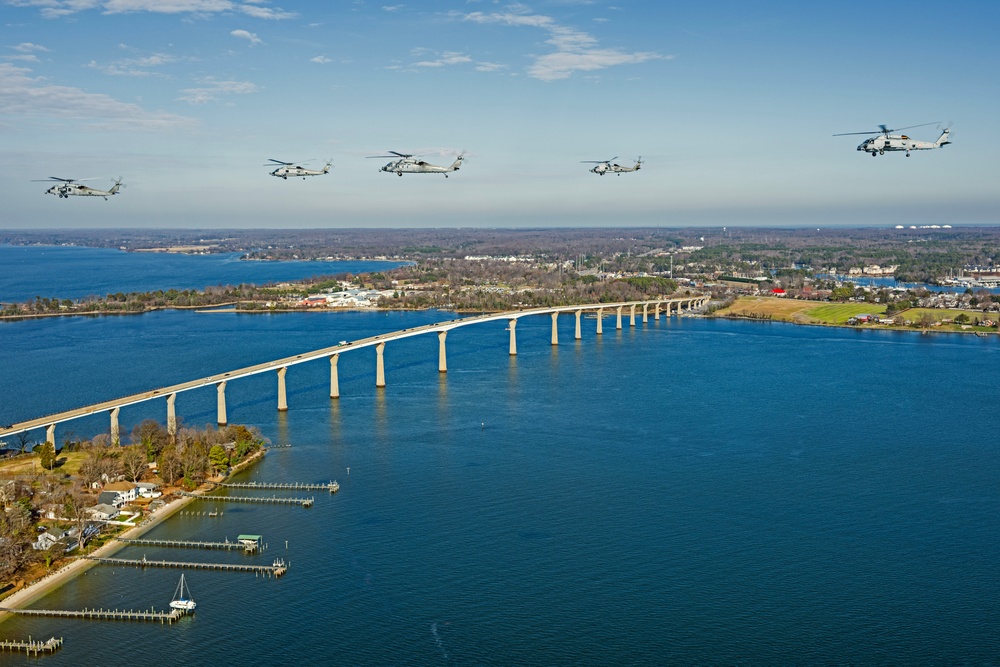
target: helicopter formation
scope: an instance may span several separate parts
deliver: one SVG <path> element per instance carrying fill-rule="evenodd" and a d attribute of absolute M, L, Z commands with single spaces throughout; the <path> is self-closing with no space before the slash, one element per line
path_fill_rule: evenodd
<path fill-rule="evenodd" d="M 941 123 L 925 123 L 891 130 L 884 124 L 879 125 L 880 130 L 860 132 L 839 133 L 832 136 L 873 135 L 857 146 L 857 150 L 876 157 L 887 152 L 904 152 L 907 158 L 912 151 L 937 149 L 950 144 L 950 128 L 945 128 L 936 141 L 917 141 L 904 134 L 894 134 L 902 131 Z M 416 155 L 389 150 L 387 155 L 368 156 L 372 158 L 391 159 L 378 171 L 397 175 L 425 173 L 442 175 L 446 178 L 453 172 L 460 171 L 464 158 L 464 153 L 457 156 L 452 164 L 445 166 L 431 164 Z M 71 179 L 56 177 L 35 180 L 53 184 L 46 192 L 64 199 L 73 196 L 97 196 L 105 199 L 118 193 L 124 186 L 120 177 L 109 190 L 102 190 L 82 185 L 82 181 L 94 179 Z M 316 170 L 303 167 L 303 163 L 291 162 L 270 158 L 264 166 L 275 168 L 268 174 L 283 179 L 326 175 L 332 170 L 332 160 L 328 160 L 322 169 Z M 621 165 L 615 162 L 617 156 L 607 160 L 585 160 L 580 163 L 595 165 L 587 171 L 602 176 L 609 173 L 619 175 L 639 171 L 644 163 L 640 155 L 633 166 Z"/>
<path fill-rule="evenodd" d="M 880 130 L 876 131 L 841 133 L 832 136 L 867 135 L 877 135 L 865 140 L 862 144 L 858 145 L 857 150 L 868 153 L 875 157 L 882 155 L 887 151 L 905 151 L 906 157 L 910 157 L 910 152 L 914 150 L 929 150 L 939 148 L 951 143 L 948 139 L 950 132 L 950 128 L 945 128 L 939 138 L 934 142 L 914 140 L 904 134 L 892 134 L 904 130 L 938 124 L 940 123 L 932 122 L 895 129 L 890 129 L 884 124 L 879 125 Z"/>

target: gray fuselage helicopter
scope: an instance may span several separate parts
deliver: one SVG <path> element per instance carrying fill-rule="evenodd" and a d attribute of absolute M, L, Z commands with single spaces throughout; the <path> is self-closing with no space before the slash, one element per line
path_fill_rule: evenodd
<path fill-rule="evenodd" d="M 49 177 L 49 179 L 39 179 L 34 182 L 48 182 L 57 181 L 45 192 L 62 198 L 67 198 L 70 196 L 91 196 L 102 197 L 106 200 L 111 196 L 116 195 L 123 186 L 121 178 L 117 179 L 109 190 L 105 191 L 93 188 L 79 183 L 84 180 L 92 180 L 90 179 L 67 179 L 55 177 Z"/>
<path fill-rule="evenodd" d="M 865 140 L 862 144 L 858 145 L 857 150 L 869 153 L 874 157 L 883 154 L 887 151 L 905 151 L 906 157 L 910 157 L 910 151 L 936 149 L 951 143 L 948 139 L 950 132 L 950 128 L 944 129 L 937 141 L 917 141 L 904 134 L 891 134 L 903 130 L 937 124 L 939 123 L 927 123 L 896 129 L 889 129 L 883 123 L 878 131 L 843 133 L 832 135 L 836 136 L 861 135 L 878 135 Z"/>
<path fill-rule="evenodd" d="M 588 171 L 602 176 L 608 173 L 614 173 L 620 175 L 623 173 L 634 172 L 640 170 L 642 162 L 641 155 L 636 161 L 635 165 L 631 167 L 623 166 L 613 162 L 617 156 L 608 160 L 596 161 L 580 161 L 584 163 L 594 164 L 595 166 Z"/>
<path fill-rule="evenodd" d="M 270 158 L 268 163 L 263 166 L 276 167 L 269 175 L 277 177 L 287 180 L 290 177 L 298 177 L 317 176 L 326 174 L 332 169 L 332 160 L 327 162 L 322 170 L 313 170 L 307 169 L 296 163 L 282 161 Z"/>
<path fill-rule="evenodd" d="M 464 156 L 459 155 L 450 166 L 439 166 L 431 164 L 410 154 L 405 154 L 390 150 L 388 155 L 368 156 L 372 158 L 393 158 L 393 160 L 379 169 L 383 172 L 394 173 L 401 177 L 405 173 L 422 173 L 443 174 L 447 179 L 449 172 L 459 171 Z"/>

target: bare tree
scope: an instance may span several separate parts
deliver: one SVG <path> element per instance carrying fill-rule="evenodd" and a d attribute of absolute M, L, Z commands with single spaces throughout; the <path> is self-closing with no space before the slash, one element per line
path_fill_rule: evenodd
<path fill-rule="evenodd" d="M 125 475 L 133 482 L 138 482 L 148 468 L 147 463 L 147 456 L 145 448 L 140 445 L 133 445 L 122 450 L 120 458 L 120 465 Z"/>
<path fill-rule="evenodd" d="M 87 531 L 88 527 L 95 522 L 92 513 L 90 510 L 93 502 L 93 498 L 80 490 L 67 496 L 65 507 L 65 516 L 72 521 L 77 530 L 77 538 L 82 552 L 88 538 Z"/>

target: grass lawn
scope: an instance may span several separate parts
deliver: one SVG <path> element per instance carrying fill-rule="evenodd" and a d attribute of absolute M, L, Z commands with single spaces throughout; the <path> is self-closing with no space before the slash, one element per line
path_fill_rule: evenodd
<path fill-rule="evenodd" d="M 29 475 L 42 472 L 38 454 L 33 454 L 5 461 L 0 462 L 0 475 L 6 474 L 17 475 Z M 58 454 L 56 466 L 50 473 L 61 476 L 67 474 L 76 476 L 79 472 L 80 466 L 86 458 L 86 452 L 67 452 Z"/>
<path fill-rule="evenodd" d="M 844 324 L 850 318 L 863 313 L 881 316 L 885 311 L 885 306 L 881 304 L 857 303 L 836 303 L 789 299 L 777 297 L 740 297 L 728 308 L 720 310 L 715 314 L 724 316 L 728 315 L 753 317 L 768 316 L 774 320 L 814 324 Z"/>

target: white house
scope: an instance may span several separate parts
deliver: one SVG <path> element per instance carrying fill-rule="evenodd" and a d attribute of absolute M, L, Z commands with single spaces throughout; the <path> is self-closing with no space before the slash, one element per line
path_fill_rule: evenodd
<path fill-rule="evenodd" d="M 88 509 L 94 520 L 105 521 L 116 518 L 120 513 L 119 509 L 111 505 L 101 503 Z"/>

